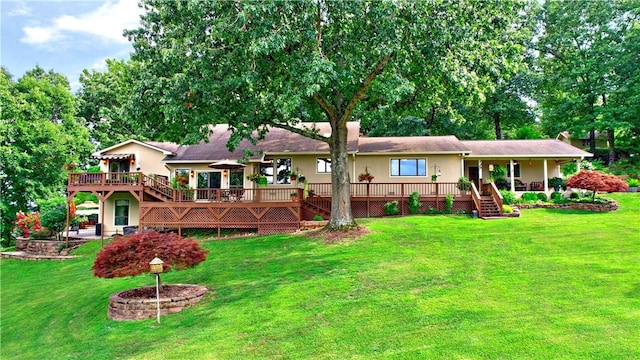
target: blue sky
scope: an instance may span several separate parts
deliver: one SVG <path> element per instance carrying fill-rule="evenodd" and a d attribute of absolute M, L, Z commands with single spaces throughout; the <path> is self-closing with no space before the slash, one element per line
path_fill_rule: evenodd
<path fill-rule="evenodd" d="M 123 29 L 132 29 L 139 26 L 139 16 L 143 11 L 137 7 L 138 0 L 112 0 L 74 1 L 70 0 L 26 1 L 0 0 L 0 33 L 1 37 L 0 56 L 0 64 L 8 70 L 16 80 L 38 65 L 47 71 L 51 69 L 66 76 L 75 92 L 80 86 L 78 79 L 84 69 L 106 70 L 105 59 L 109 58 L 124 59 L 129 58 L 133 46 L 122 35 Z"/>

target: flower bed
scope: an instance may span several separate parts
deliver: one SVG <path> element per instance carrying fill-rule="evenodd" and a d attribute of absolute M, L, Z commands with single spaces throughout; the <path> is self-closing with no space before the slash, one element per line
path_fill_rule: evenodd
<path fill-rule="evenodd" d="M 108 312 L 108 316 L 112 319 L 117 320 L 135 320 L 153 318 L 157 316 L 156 286 L 149 287 L 143 287 L 119 292 L 111 296 Z M 194 305 L 204 298 L 208 290 L 204 286 L 192 285 L 177 284 L 173 285 L 165 285 L 161 287 L 160 298 L 160 314 L 163 315 L 179 312 Z"/>

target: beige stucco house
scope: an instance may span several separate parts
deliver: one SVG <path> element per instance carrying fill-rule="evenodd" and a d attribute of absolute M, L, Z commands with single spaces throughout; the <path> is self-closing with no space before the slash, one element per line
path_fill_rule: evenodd
<path fill-rule="evenodd" d="M 153 186 L 179 181 L 191 190 L 188 200 L 195 204 L 214 203 L 213 199 L 229 199 L 229 191 L 236 189 L 241 191 L 236 199 L 240 203 L 264 201 L 270 193 L 274 201 L 278 200 L 278 189 L 289 192 L 303 186 L 298 180 L 291 180 L 289 173 L 294 172 L 306 179 L 305 191 L 314 188 L 317 195 L 329 195 L 331 179 L 331 162 L 328 144 L 273 127 L 256 145 L 244 140 L 233 152 L 225 147 L 230 134 L 226 125 L 213 126 L 208 142 L 185 146 L 171 143 L 130 140 L 93 153 L 108 181 L 110 177 L 121 186 L 114 188 L 103 187 L 98 192 L 102 198 L 100 220 L 105 234 L 122 233 L 127 226 L 137 226 L 141 219 L 154 211 L 154 206 L 166 206 L 154 200 L 162 200 L 160 194 L 154 199 Z M 532 140 L 462 141 L 453 136 L 389 137 L 372 138 L 360 136 L 359 122 L 350 122 L 347 151 L 351 181 L 357 184 L 359 174 L 367 172 L 374 177 L 372 184 L 429 184 L 435 174 L 437 183 L 455 185 L 462 176 L 470 178 L 479 187 L 489 176 L 490 169 L 497 164 L 507 168 L 511 189 L 515 191 L 549 191 L 547 179 L 560 176 L 560 166 L 567 162 L 581 160 L 592 155 L 558 139 Z M 266 179 L 266 190 L 259 193 L 249 190 L 257 186 L 247 177 L 252 174 L 262 174 Z M 329 136 L 330 129 L 327 123 L 316 123 L 319 135 Z M 378 195 L 397 195 L 397 191 L 377 186 Z M 177 209 L 169 215 L 180 219 L 186 216 Z M 365 191 L 363 187 L 354 186 L 354 197 Z M 222 161 L 232 165 L 212 168 L 212 164 Z M 372 195 L 373 187 L 366 187 L 367 195 Z M 156 215 L 157 222 L 168 215 Z M 227 210 L 211 210 L 213 215 Z M 165 221 L 174 225 L 179 220 Z M 237 203 L 233 202 L 226 206 L 235 207 Z"/>

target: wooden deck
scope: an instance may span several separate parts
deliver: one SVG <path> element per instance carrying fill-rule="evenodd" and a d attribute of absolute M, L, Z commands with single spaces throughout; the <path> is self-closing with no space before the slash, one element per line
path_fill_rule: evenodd
<path fill-rule="evenodd" d="M 226 229 L 230 228 L 255 229 L 261 234 L 298 231 L 301 220 L 309 220 L 318 214 L 328 219 L 331 208 L 331 183 L 308 183 L 305 189 L 288 187 L 269 187 L 226 189 L 175 189 L 170 187 L 166 180 L 140 173 L 74 173 L 69 175 L 67 190 L 69 199 L 79 192 L 92 192 L 103 202 L 115 193 L 128 192 L 139 201 L 140 211 L 139 225 L 143 227 L 180 229 L 191 228 Z M 431 210 L 444 211 L 446 194 L 454 195 L 453 212 L 469 212 L 478 207 L 478 201 L 471 195 L 473 191 L 461 191 L 457 183 L 428 182 L 424 183 L 351 183 L 351 204 L 354 217 L 384 217 L 384 205 L 390 201 L 398 201 L 401 214 L 409 214 L 407 203 L 410 195 L 415 192 L 420 193 L 421 212 L 427 212 Z M 298 193 L 298 197 L 292 197 L 291 192 Z"/>

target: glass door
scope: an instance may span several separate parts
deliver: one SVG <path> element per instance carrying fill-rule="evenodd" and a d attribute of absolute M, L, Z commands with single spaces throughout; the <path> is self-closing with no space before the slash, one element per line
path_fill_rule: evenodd
<path fill-rule="evenodd" d="M 208 200 L 213 201 L 218 200 L 219 191 L 216 191 L 221 188 L 221 172 L 197 172 L 197 183 L 196 200 Z"/>

